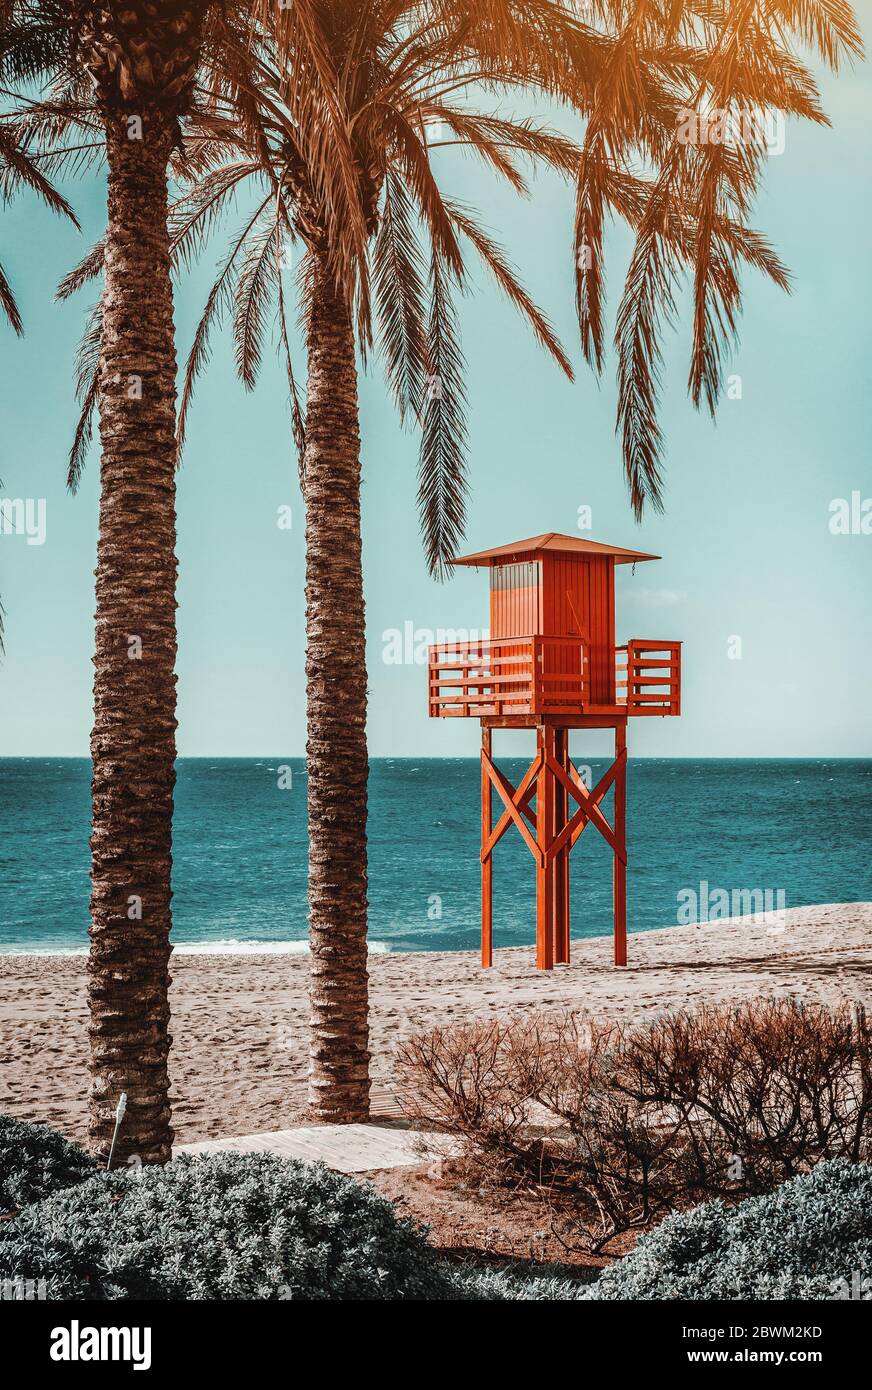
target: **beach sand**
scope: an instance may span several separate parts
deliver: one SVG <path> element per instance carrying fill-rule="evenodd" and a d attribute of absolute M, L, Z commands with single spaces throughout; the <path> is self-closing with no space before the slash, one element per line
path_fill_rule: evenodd
<path fill-rule="evenodd" d="M 788 909 L 781 932 L 747 918 L 631 935 L 627 970 L 612 968 L 610 937 L 572 942 L 573 965 L 537 973 L 532 946 L 496 951 L 492 970 L 482 971 L 476 953 L 412 953 L 370 956 L 373 1077 L 378 1088 L 391 1084 L 393 1050 L 400 1039 L 436 1026 L 475 1019 L 505 1017 L 519 1010 L 584 1008 L 599 1016 L 630 1022 L 669 1007 L 788 994 L 807 1001 L 869 1000 L 872 995 L 872 903 Z M 303 1120 L 307 1069 L 307 958 L 303 955 L 182 955 L 172 958 L 173 1118 L 178 1142 L 281 1129 Z M 0 1111 L 52 1124 L 79 1142 L 85 1138 L 88 1079 L 84 956 L 0 955 Z"/>

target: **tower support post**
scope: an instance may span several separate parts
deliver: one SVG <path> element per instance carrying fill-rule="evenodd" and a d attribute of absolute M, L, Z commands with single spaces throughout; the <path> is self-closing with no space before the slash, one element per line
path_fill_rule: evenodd
<path fill-rule="evenodd" d="M 614 962 L 616 966 L 626 966 L 627 960 L 626 881 L 626 724 L 615 726 L 615 761 L 617 769 L 614 786 L 614 825 L 615 851 L 613 859 Z"/>
<path fill-rule="evenodd" d="M 570 893 L 569 863 L 570 843 L 568 839 L 564 846 L 558 849 L 553 857 L 554 895 L 554 959 L 556 964 L 568 964 L 570 960 Z M 568 791 L 562 782 L 556 779 L 553 836 L 557 839 L 567 822 L 570 810 Z M 557 764 L 570 776 L 569 740 L 569 729 L 557 728 L 555 732 L 555 755 Z"/>
<path fill-rule="evenodd" d="M 493 850 L 512 825 L 517 829 L 534 858 L 536 878 L 536 963 L 539 970 L 570 962 L 570 852 L 586 827 L 592 824 L 609 844 L 613 854 L 614 961 L 618 967 L 627 964 L 626 879 L 626 786 L 627 740 L 626 720 L 605 720 L 595 716 L 571 727 L 614 728 L 615 760 L 590 790 L 570 758 L 569 727 L 542 718 L 536 722 L 536 754 L 516 788 L 492 760 L 493 727 L 532 727 L 482 721 L 481 756 L 481 965 L 491 967 L 493 959 Z M 602 812 L 603 799 L 614 786 L 614 817 L 611 825 Z M 493 811 L 494 792 L 503 806 L 495 823 Z M 535 812 L 530 804 L 535 796 Z"/>
<path fill-rule="evenodd" d="M 492 757 L 492 733 L 490 727 L 482 725 L 481 732 L 482 747 L 481 753 L 481 841 L 483 854 L 481 864 L 481 958 L 483 967 L 490 967 L 492 963 L 492 915 L 493 857 L 492 850 L 487 848 L 492 830 L 492 789 L 486 761 Z"/>
<path fill-rule="evenodd" d="M 538 849 L 536 865 L 536 910 L 537 918 L 536 947 L 536 962 L 539 969 L 552 969 L 554 962 L 554 882 L 553 861 L 549 852 L 553 837 L 555 794 L 555 783 L 548 759 L 553 762 L 555 753 L 555 731 L 552 726 L 540 724 L 537 728 L 537 752 L 539 756 L 539 768 L 536 793 L 536 838 Z"/>

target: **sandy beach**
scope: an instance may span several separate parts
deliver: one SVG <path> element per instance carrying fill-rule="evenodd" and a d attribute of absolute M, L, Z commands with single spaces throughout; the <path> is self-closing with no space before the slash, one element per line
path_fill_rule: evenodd
<path fill-rule="evenodd" d="M 609 937 L 572 943 L 573 964 L 549 973 L 534 970 L 532 947 L 496 951 L 493 970 L 481 971 L 476 953 L 412 953 L 370 956 L 373 1076 L 376 1088 L 390 1087 L 394 1048 L 403 1037 L 436 1026 L 478 1018 L 505 1017 L 521 1009 L 585 1008 L 598 1015 L 628 1021 L 670 1007 L 775 994 L 827 1002 L 872 998 L 872 903 L 822 905 L 788 910 L 781 932 L 747 918 L 636 934 L 630 937 L 628 969 L 613 969 Z M 307 1062 L 307 958 L 299 955 L 183 955 L 172 959 L 172 1095 L 177 1139 L 181 1142 L 283 1128 L 304 1118 Z M 0 955 L 0 1110 L 27 1119 L 52 1123 L 72 1138 L 84 1139 L 88 1080 L 84 956 Z"/>

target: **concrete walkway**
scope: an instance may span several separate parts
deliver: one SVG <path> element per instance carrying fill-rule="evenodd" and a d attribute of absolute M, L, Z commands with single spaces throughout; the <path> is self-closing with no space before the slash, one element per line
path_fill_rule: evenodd
<path fill-rule="evenodd" d="M 454 1150 L 453 1142 L 445 1135 L 412 1130 L 398 1122 L 387 1121 L 380 1123 L 308 1126 L 280 1131 L 205 1141 L 177 1146 L 174 1152 L 194 1155 L 221 1152 L 270 1152 L 282 1157 L 311 1161 L 322 1161 L 330 1168 L 345 1173 L 419 1165 L 442 1158 Z"/>

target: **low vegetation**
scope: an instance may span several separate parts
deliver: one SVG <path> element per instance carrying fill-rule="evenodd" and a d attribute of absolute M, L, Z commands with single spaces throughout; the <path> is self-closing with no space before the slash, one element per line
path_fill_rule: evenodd
<path fill-rule="evenodd" d="M 609 1267 L 583 1297 L 598 1300 L 735 1300 L 872 1299 L 872 1166 L 835 1160 L 819 1164 L 807 1175 L 793 1179 L 770 1194 L 746 1200 L 732 1209 L 720 1199 L 668 1217 L 653 1233 L 641 1236 L 631 1254 Z"/>
<path fill-rule="evenodd" d="M 426 1229 L 398 1216 L 393 1204 L 370 1186 L 339 1175 L 320 1165 L 284 1160 L 268 1154 L 222 1154 L 199 1158 L 181 1157 L 166 1165 L 102 1172 L 81 1168 L 74 1186 L 67 1185 L 74 1170 L 55 1168 L 59 1188 L 0 1224 L 0 1280 L 41 1288 L 40 1296 L 52 1300 L 535 1300 L 580 1298 L 581 1284 L 520 1265 L 505 1269 L 483 1270 L 447 1262 L 427 1242 Z M 43 1127 L 18 1124 L 30 1156 L 45 1142 Z M 46 1171 L 40 1158 L 34 1177 Z"/>
<path fill-rule="evenodd" d="M 730 1203 L 768 1192 L 826 1159 L 841 1158 L 857 1163 L 872 1156 L 872 1068 L 869 1025 L 861 1006 L 826 1007 L 779 1000 L 664 1015 L 636 1029 L 604 1024 L 580 1015 L 543 1016 L 439 1030 L 406 1043 L 399 1059 L 407 1112 L 427 1127 L 445 1130 L 459 1140 L 466 1179 L 478 1185 L 539 1192 L 547 1205 L 553 1227 L 575 1249 L 603 1250 L 618 1233 L 648 1228 L 669 1213 L 717 1196 Z"/>
<path fill-rule="evenodd" d="M 318 1166 L 285 1161 L 266 1154 L 223 1154 L 201 1159 L 180 1158 L 170 1164 L 104 1173 L 25 1209 L 0 1235 L 0 1274 L 45 1282 L 48 1299 L 137 1299 L 156 1300 L 422 1298 L 439 1296 L 439 1271 L 421 1230 L 396 1216 L 392 1205 L 368 1187 Z"/>
<path fill-rule="evenodd" d="M 83 1150 L 47 1126 L 30 1124 L 8 1116 L 0 1115 L 0 1215 L 13 1211 L 82 1181 L 96 1171 L 94 1160 Z"/>
<path fill-rule="evenodd" d="M 0 1220 L 0 1281 L 39 1287 L 41 1298 L 82 1300 L 370 1300 L 559 1301 L 595 1299 L 869 1298 L 872 1292 L 872 1165 L 832 1159 L 770 1193 L 730 1206 L 721 1199 L 667 1217 L 653 1233 L 641 1236 L 631 1254 L 613 1264 L 591 1286 L 563 1270 L 521 1262 L 489 1268 L 448 1261 L 428 1243 L 426 1228 L 399 1216 L 393 1204 L 368 1185 L 315 1166 L 264 1154 L 226 1154 L 180 1158 L 166 1165 L 96 1172 L 88 1157 L 50 1130 L 0 1117 L 0 1180 L 6 1193 L 13 1191 L 10 1138 L 16 1138 L 14 1174 L 15 1194 L 39 1191 L 41 1197 Z"/>

